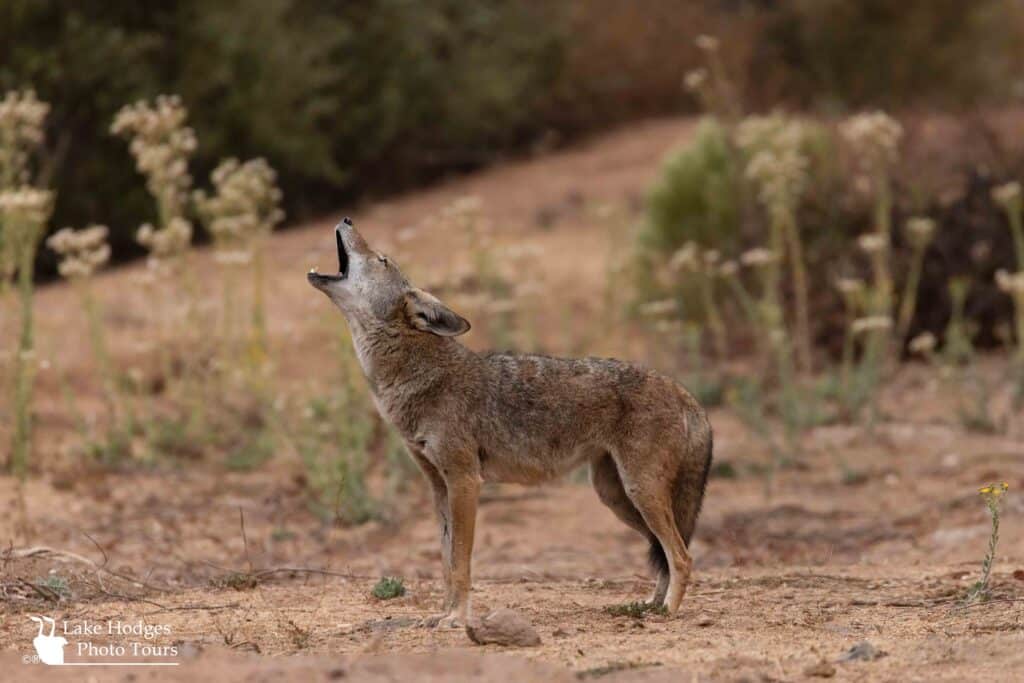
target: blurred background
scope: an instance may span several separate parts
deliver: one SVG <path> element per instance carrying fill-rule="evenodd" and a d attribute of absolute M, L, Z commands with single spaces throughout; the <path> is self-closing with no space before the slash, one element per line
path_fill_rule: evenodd
<path fill-rule="evenodd" d="M 194 160 L 194 176 L 204 178 L 223 156 L 264 156 L 279 173 L 290 223 L 358 198 L 386 195 L 517 156 L 551 149 L 630 120 L 699 111 L 699 98 L 682 87 L 683 74 L 703 62 L 693 39 L 705 33 L 721 40 L 721 57 L 747 113 L 780 107 L 835 116 L 865 108 L 966 113 L 1019 102 L 1024 90 L 1020 66 L 1024 57 L 1024 7 L 1015 0 L 910 0 L 896 4 L 880 0 L 687 0 L 555 2 L 424 0 L 153 2 L 76 2 L 9 0 L 0 11 L 0 91 L 31 87 L 52 107 L 40 169 L 59 189 L 53 219 L 55 227 L 100 221 L 110 226 L 115 261 L 141 255 L 133 231 L 154 213 L 121 142 L 107 132 L 113 116 L 125 103 L 167 92 L 181 95 L 201 143 Z M 53 274 L 56 260 L 43 252 L 42 273 Z"/>

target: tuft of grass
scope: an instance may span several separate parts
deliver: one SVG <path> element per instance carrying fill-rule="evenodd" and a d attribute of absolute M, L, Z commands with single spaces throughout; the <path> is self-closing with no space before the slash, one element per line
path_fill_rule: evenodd
<path fill-rule="evenodd" d="M 57 574 L 52 574 L 45 577 L 37 578 L 35 585 L 40 588 L 57 596 L 57 600 L 65 600 L 71 597 L 71 590 L 67 579 Z"/>
<path fill-rule="evenodd" d="M 108 430 L 97 435 L 86 439 L 81 449 L 82 454 L 90 461 L 108 467 L 115 467 L 129 461 L 132 456 L 132 440 L 133 434 L 128 426 L 124 424 L 112 424 Z"/>
<path fill-rule="evenodd" d="M 605 607 L 605 612 L 613 616 L 624 616 L 636 619 L 643 619 L 646 615 L 651 614 L 662 616 L 668 616 L 667 608 L 663 605 L 655 605 L 648 602 L 635 601 L 629 603 L 618 605 L 613 605 Z"/>
<path fill-rule="evenodd" d="M 379 580 L 372 590 L 372 595 L 379 600 L 388 600 L 403 596 L 406 592 L 403 579 L 396 577 L 385 576 Z"/>
<path fill-rule="evenodd" d="M 296 650 L 304 650 L 310 645 L 312 638 L 312 629 L 301 627 L 292 620 L 288 619 L 286 624 L 288 634 Z"/>
<path fill-rule="evenodd" d="M 249 573 L 243 572 L 232 572 L 224 576 L 213 580 L 213 585 L 219 588 L 229 588 L 239 591 L 251 590 L 257 587 L 259 583 L 257 577 Z"/>
<path fill-rule="evenodd" d="M 355 369 L 351 366 L 354 360 L 350 347 L 346 346 L 346 362 L 341 380 L 330 395 L 310 399 L 295 439 L 303 464 L 309 506 L 313 512 L 324 519 L 348 525 L 359 525 L 379 515 L 378 501 L 372 496 L 367 483 L 368 453 L 374 438 L 374 421 L 367 409 L 363 389 L 357 382 Z"/>
<path fill-rule="evenodd" d="M 229 453 L 225 463 L 227 469 L 235 471 L 250 471 L 265 463 L 273 457 L 276 445 L 273 435 L 270 431 L 263 429 L 246 438 L 243 443 Z"/>
<path fill-rule="evenodd" d="M 991 572 L 995 557 L 999 537 L 1000 515 L 1002 498 L 1009 488 L 1007 482 L 990 484 L 979 489 L 979 494 L 983 499 L 991 519 L 991 531 L 986 553 L 982 562 L 982 577 L 972 585 L 964 599 L 965 603 L 970 603 L 988 600 L 991 596 L 990 584 Z"/>
<path fill-rule="evenodd" d="M 870 478 L 869 474 L 865 471 L 852 468 L 844 462 L 840 462 L 841 476 L 840 474 L 841 483 L 845 486 L 858 486 L 867 483 Z"/>
<path fill-rule="evenodd" d="M 709 474 L 710 478 L 717 479 L 726 479 L 731 480 L 738 479 L 740 475 L 735 465 L 729 461 L 715 461 L 712 464 Z"/>
<path fill-rule="evenodd" d="M 190 432 L 187 419 L 176 417 L 158 417 L 151 418 L 147 426 L 147 436 L 149 448 L 157 455 L 193 459 L 198 459 L 202 456 L 203 448 L 196 436 Z"/>

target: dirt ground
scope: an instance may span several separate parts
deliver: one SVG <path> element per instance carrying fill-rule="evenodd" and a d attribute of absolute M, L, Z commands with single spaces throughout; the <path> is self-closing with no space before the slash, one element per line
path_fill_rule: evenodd
<path fill-rule="evenodd" d="M 645 568 L 646 542 L 615 519 L 584 481 L 565 481 L 534 489 L 489 485 L 482 500 L 474 560 L 474 611 L 511 606 L 537 627 L 542 645 L 521 649 L 473 645 L 463 631 L 437 631 L 419 623 L 440 605 L 440 555 L 425 485 L 415 481 L 391 519 L 349 528 L 323 524 L 307 510 L 294 464 L 283 457 L 244 474 L 204 464 L 154 470 L 69 472 L 62 468 L 62 444 L 76 435 L 58 411 L 56 379 L 40 376 L 41 472 L 24 483 L 0 479 L 0 680 L 421 680 L 792 681 L 825 677 L 857 681 L 1024 680 L 1024 446 L 1020 437 L 965 434 L 954 415 L 948 391 L 924 367 L 908 365 L 885 390 L 882 421 L 872 433 L 846 425 L 820 426 L 805 436 L 802 459 L 778 473 L 766 491 L 764 448 L 728 410 L 713 410 L 717 467 L 692 549 L 695 578 L 677 617 L 615 615 L 606 608 L 644 599 L 653 587 Z M 541 247 L 535 267 L 551 298 L 550 312 L 535 323 L 549 348 L 573 353 L 585 342 L 564 333 L 559 316 L 585 317 L 596 308 L 594 292 L 617 241 L 594 228 L 585 206 L 598 200 L 637 206 L 664 153 L 693 129 L 689 120 L 668 120 L 630 127 L 565 153 L 505 166 L 403 198 L 356 208 L 351 213 L 370 240 L 385 244 L 414 275 L 456 268 L 462 258 L 423 221 L 459 196 L 479 195 L 501 244 L 529 241 Z M 320 319 L 333 313 L 303 282 L 306 268 L 331 263 L 331 219 L 274 237 L 270 318 L 283 375 L 315 383 L 330 357 Z M 175 667 L 108 666 L 59 670 L 30 663 L 37 627 L 29 615 L 45 614 L 70 628 L 99 624 L 102 634 L 68 636 L 67 661 L 111 661 L 74 651 L 87 641 L 96 646 L 138 643 L 172 655 L 138 657 L 127 651 L 121 660 L 175 663 Z M 71 292 L 51 286 L 39 298 L 41 348 L 55 366 L 71 373 L 73 390 L 90 392 L 84 353 L 61 334 L 85 327 Z M 979 575 L 990 526 L 976 488 L 992 481 L 1009 482 L 990 602 L 965 606 L 960 599 Z M 104 284 L 122 293 L 112 317 L 114 353 L 130 361 L 146 300 L 132 284 L 136 267 L 106 274 Z M 370 591 L 384 574 L 404 577 L 407 595 L 383 602 Z M 111 623 L 159 627 L 153 638 L 107 633 Z M 63 578 L 69 592 L 58 600 L 37 588 L 49 575 Z M 614 341 L 620 355 L 643 358 L 643 345 L 627 338 Z M 586 352 L 603 353 L 611 341 L 588 339 Z M 982 369 L 999 374 L 1003 361 L 993 357 Z"/>

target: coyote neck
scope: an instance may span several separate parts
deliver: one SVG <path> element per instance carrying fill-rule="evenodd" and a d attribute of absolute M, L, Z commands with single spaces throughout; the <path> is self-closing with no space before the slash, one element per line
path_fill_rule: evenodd
<path fill-rule="evenodd" d="M 452 372 L 463 374 L 471 370 L 478 358 L 474 353 L 455 340 L 378 321 L 363 321 L 354 316 L 348 320 L 357 357 L 373 393 L 382 399 L 396 393 L 407 395 L 434 385 Z"/>

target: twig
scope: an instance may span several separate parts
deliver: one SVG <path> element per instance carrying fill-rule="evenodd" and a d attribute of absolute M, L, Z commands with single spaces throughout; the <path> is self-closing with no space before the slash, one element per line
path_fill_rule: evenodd
<path fill-rule="evenodd" d="M 111 570 L 105 567 L 107 555 L 104 551 L 104 565 L 99 565 L 89 558 L 69 551 L 60 550 L 45 546 L 34 546 L 26 549 L 15 549 L 11 548 L 5 551 L 2 557 L 5 561 L 12 559 L 27 559 L 32 557 L 49 555 L 65 558 L 88 565 L 97 570 L 124 581 L 140 585 L 151 590 L 168 593 L 172 591 Z M 91 541 L 99 547 L 95 540 L 89 537 Z"/>
<path fill-rule="evenodd" d="M 208 610 L 212 611 L 239 607 L 239 603 L 235 602 L 231 603 L 218 605 L 188 605 L 168 607 L 164 605 L 161 609 L 146 613 L 145 617 L 163 612 L 202 610 Z"/>
<path fill-rule="evenodd" d="M 965 609 L 996 603 L 1009 603 L 1024 602 L 1024 598 L 992 598 L 986 600 L 959 605 L 957 609 Z"/>
<path fill-rule="evenodd" d="M 252 574 L 253 570 L 253 566 L 250 554 L 245 527 L 244 512 L 241 506 L 238 507 L 239 514 L 241 533 L 243 539 L 245 555 L 249 569 L 249 574 Z"/>
<path fill-rule="evenodd" d="M 165 605 L 145 598 L 109 591 L 102 582 L 99 572 L 97 572 L 96 578 L 99 591 L 106 596 L 130 602 L 138 602 L 152 605 L 164 609 L 168 609 Z"/>
<path fill-rule="evenodd" d="M 56 602 L 60 602 L 60 595 L 48 587 L 30 582 L 19 577 L 18 582 L 31 589 L 38 594 L 44 599 L 49 601 Z"/>
<path fill-rule="evenodd" d="M 258 571 L 254 573 L 250 572 L 250 576 L 257 579 L 277 573 L 300 573 L 315 574 L 345 578 L 373 579 L 378 577 L 367 575 L 358 575 L 347 573 L 314 568 L 294 567 L 276 567 Z"/>
<path fill-rule="evenodd" d="M 82 533 L 100 552 L 103 556 L 103 562 L 100 568 L 104 567 L 109 563 L 109 558 L 105 550 L 88 532 L 82 531 Z"/>

